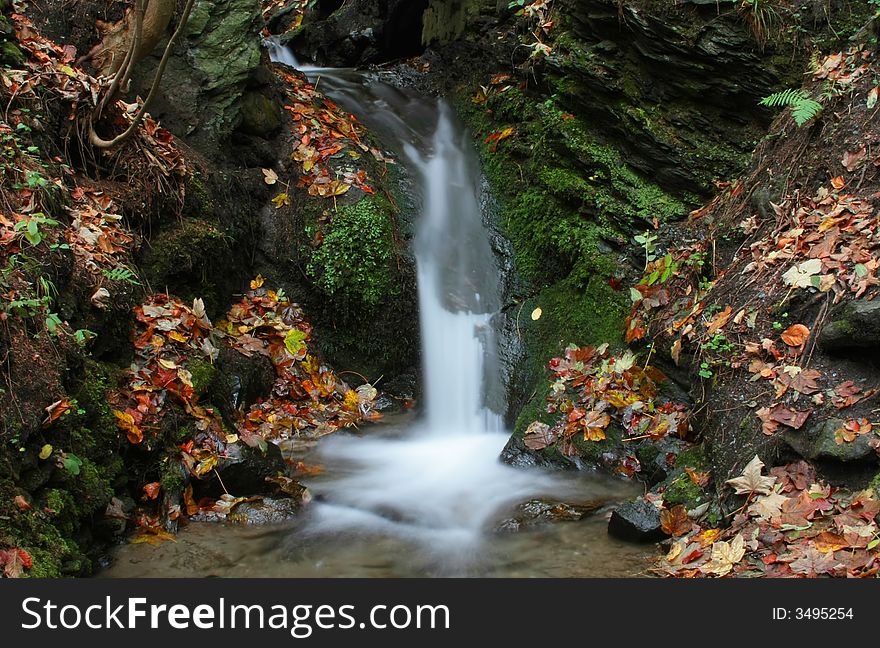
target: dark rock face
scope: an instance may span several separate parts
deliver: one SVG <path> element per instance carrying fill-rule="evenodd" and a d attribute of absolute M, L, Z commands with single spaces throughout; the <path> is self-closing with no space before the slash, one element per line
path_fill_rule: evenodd
<path fill-rule="evenodd" d="M 880 350 L 880 302 L 876 301 L 856 300 L 846 304 L 832 315 L 831 321 L 823 328 L 819 337 L 819 344 L 825 349 L 831 351 L 850 349 L 867 349 Z"/>
<path fill-rule="evenodd" d="M 592 122 L 607 138 L 618 143 L 632 166 L 651 176 L 664 188 L 705 192 L 713 179 L 734 176 L 748 161 L 749 154 L 769 123 L 770 114 L 758 106 L 759 99 L 776 90 L 799 65 L 788 60 L 777 66 L 770 49 L 763 51 L 735 12 L 718 15 L 714 1 L 711 7 L 687 8 L 668 14 L 603 0 L 567 0 L 565 10 L 569 15 L 568 33 L 560 37 L 548 62 L 550 82 L 575 114 L 589 114 Z"/>
<path fill-rule="evenodd" d="M 621 505 L 613 511 L 608 527 L 609 534 L 621 540 L 646 543 L 659 541 L 666 536 L 661 528 L 659 510 L 652 504 L 643 499 L 638 499 Z"/>
<path fill-rule="evenodd" d="M 307 17 L 303 28 L 293 32 L 287 43 L 298 53 L 319 64 L 339 67 L 377 63 L 419 54 L 422 49 L 422 16 L 428 5 L 428 0 L 355 0 L 345 3 L 328 14 L 321 11 L 320 3 L 311 20 Z"/>

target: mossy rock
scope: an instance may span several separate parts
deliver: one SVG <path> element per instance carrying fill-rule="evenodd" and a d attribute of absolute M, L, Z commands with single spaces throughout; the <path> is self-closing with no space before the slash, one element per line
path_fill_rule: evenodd
<path fill-rule="evenodd" d="M 0 42 L 0 64 L 4 64 L 17 67 L 25 65 L 26 57 L 17 46 L 10 42 Z"/>
<path fill-rule="evenodd" d="M 237 267 L 228 238 L 225 233 L 209 222 L 196 218 L 188 218 L 171 225 L 151 240 L 140 265 L 146 282 L 157 290 L 167 290 L 187 302 L 197 297 L 204 299 L 209 309 L 218 307 L 225 299 L 225 283 L 235 275 L 230 270 Z"/>
<path fill-rule="evenodd" d="M 241 121 L 239 128 L 244 133 L 266 138 L 280 130 L 282 125 L 282 113 L 278 103 L 261 93 L 252 91 L 244 94 L 242 98 L 240 111 Z"/>
<path fill-rule="evenodd" d="M 323 225 L 323 241 L 311 254 L 306 270 L 317 286 L 329 297 L 341 305 L 367 311 L 371 311 L 391 297 L 396 289 L 392 281 L 393 273 L 392 263 L 396 256 L 393 226 L 395 210 L 386 198 L 366 195 L 353 204 L 341 206 L 327 224 Z M 306 224 L 307 230 L 316 226 Z"/>
<path fill-rule="evenodd" d="M 668 509 L 679 504 L 690 510 L 710 501 L 711 497 L 707 489 L 701 487 L 692 480 L 687 472 L 687 468 L 697 472 L 707 472 L 711 467 L 702 445 L 698 445 L 680 452 L 676 460 L 675 469 L 672 473 L 661 485 L 664 501 Z"/>

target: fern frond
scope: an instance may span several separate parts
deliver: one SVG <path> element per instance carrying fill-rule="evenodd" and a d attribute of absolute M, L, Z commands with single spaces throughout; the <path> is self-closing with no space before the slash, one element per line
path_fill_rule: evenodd
<path fill-rule="evenodd" d="M 810 98 L 805 98 L 804 100 L 792 105 L 792 116 L 797 125 L 801 126 L 815 117 L 822 112 L 823 108 L 822 104 Z"/>
<path fill-rule="evenodd" d="M 809 97 L 805 91 L 801 89 L 788 89 L 783 91 L 775 93 L 763 98 L 759 103 L 762 105 L 772 107 L 782 107 L 787 106 L 791 107 L 792 112 L 792 116 L 797 125 L 801 126 L 821 113 L 823 108 L 822 104 Z"/>
<path fill-rule="evenodd" d="M 108 279 L 112 281 L 117 281 L 126 282 L 135 285 L 140 285 L 137 274 L 127 267 L 123 266 L 119 266 L 110 270 L 102 269 L 102 274 Z"/>

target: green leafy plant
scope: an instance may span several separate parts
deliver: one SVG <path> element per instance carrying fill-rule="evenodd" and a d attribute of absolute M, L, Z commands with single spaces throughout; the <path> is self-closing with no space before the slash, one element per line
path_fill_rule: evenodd
<path fill-rule="evenodd" d="M 33 246 L 39 245 L 45 238 L 44 226 L 55 226 L 60 225 L 58 221 L 47 217 L 41 212 L 37 212 L 29 217 L 17 222 L 14 227 L 15 231 L 21 233 L 26 240 Z"/>
<path fill-rule="evenodd" d="M 800 127 L 820 114 L 824 107 L 817 101 L 809 97 L 807 93 L 801 89 L 788 89 L 783 91 L 775 93 L 763 98 L 759 103 L 762 105 L 770 107 L 790 107 L 794 121 Z"/>
<path fill-rule="evenodd" d="M 127 266 L 121 265 L 110 270 L 102 269 L 102 274 L 109 280 L 129 283 L 135 285 L 141 285 L 135 272 Z"/>
<path fill-rule="evenodd" d="M 656 246 L 655 244 L 658 238 L 657 234 L 653 234 L 649 231 L 645 231 L 643 234 L 634 236 L 634 240 L 645 250 L 645 263 L 646 269 L 648 264 L 656 259 Z"/>

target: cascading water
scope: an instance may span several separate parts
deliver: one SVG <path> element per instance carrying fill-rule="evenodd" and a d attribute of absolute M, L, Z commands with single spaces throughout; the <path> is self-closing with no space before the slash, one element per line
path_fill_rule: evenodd
<path fill-rule="evenodd" d="M 326 471 L 307 484 L 316 496 L 308 514 L 276 530 L 252 530 L 191 523 L 179 534 L 178 541 L 155 548 L 140 544 L 120 547 L 108 576 L 400 576 L 429 575 L 556 576 L 633 576 L 644 559 L 645 549 L 610 539 L 600 516 L 573 523 L 542 526 L 528 532 L 492 534 L 490 542 L 481 542 L 498 518 L 509 515 L 514 504 L 536 497 L 598 502 L 619 500 L 633 495 L 632 489 L 616 481 L 592 479 L 575 473 L 556 475 L 513 469 L 497 460 L 507 436 L 497 412 L 503 409 L 492 319 L 499 307 L 498 274 L 479 206 L 479 168 L 467 136 L 444 103 L 422 98 L 359 72 L 311 69 L 308 74 L 321 77 L 320 86 L 333 99 L 364 121 L 418 178 L 423 202 L 414 249 L 417 258 L 424 373 L 424 409 L 416 423 L 370 427 L 363 436 L 336 434 L 323 439 L 316 452 Z M 283 47 L 272 54 L 294 61 Z"/>
<path fill-rule="evenodd" d="M 342 436 L 324 441 L 319 452 L 322 461 L 334 466 L 335 476 L 312 485 L 321 501 L 314 508 L 312 528 L 317 532 L 357 529 L 393 534 L 455 551 L 476 544 L 492 519 L 504 507 L 537 495 L 559 493 L 562 483 L 542 473 L 514 470 L 497 459 L 507 439 L 499 413 L 486 406 L 487 396 L 499 383 L 492 318 L 500 306 L 498 291 L 499 273 L 483 221 L 479 197 L 480 171 L 466 132 L 455 121 L 445 102 L 415 97 L 356 72 L 320 70 L 322 90 L 382 134 L 384 143 L 403 156 L 403 161 L 420 176 L 423 202 L 414 248 L 418 273 L 424 397 L 423 418 L 405 429 L 371 430 L 367 437 Z M 284 48 L 269 51 L 283 63 L 291 59 Z"/>
<path fill-rule="evenodd" d="M 478 186 L 479 175 L 463 131 L 455 126 L 449 108 L 440 103 L 434 136 L 425 152 L 409 141 L 402 145 L 410 165 L 420 172 L 425 200 L 415 244 L 418 273 L 424 383 L 424 417 L 406 430 L 396 430 L 383 436 L 331 438 L 321 449 L 321 458 L 330 463 L 341 461 L 347 465 L 347 474 L 315 485 L 315 491 L 326 500 L 315 507 L 314 529 L 321 531 L 358 528 L 403 536 L 448 552 L 472 551 L 493 518 L 504 507 L 530 497 L 560 491 L 560 483 L 541 473 L 519 471 L 502 464 L 497 458 L 507 439 L 499 414 L 485 406 L 488 380 L 498 380 L 491 318 L 500 305 L 497 293 L 498 274 L 479 207 Z"/>

